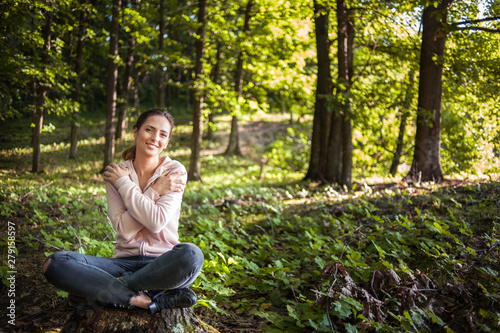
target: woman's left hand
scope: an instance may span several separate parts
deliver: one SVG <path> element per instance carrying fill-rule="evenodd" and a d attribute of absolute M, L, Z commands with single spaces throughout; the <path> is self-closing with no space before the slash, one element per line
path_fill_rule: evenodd
<path fill-rule="evenodd" d="M 113 162 L 112 163 L 107 166 L 106 166 L 105 170 L 103 174 L 103 177 L 105 181 L 110 183 L 113 184 L 120 178 L 124 176 L 128 176 L 129 172 L 127 168 L 123 166 L 120 166 Z"/>
<path fill-rule="evenodd" d="M 170 192 L 183 192 L 186 184 L 183 179 L 185 172 L 181 172 L 179 171 L 171 173 L 171 169 L 167 169 L 152 185 L 151 188 L 153 188 L 160 196 L 166 194 Z"/>

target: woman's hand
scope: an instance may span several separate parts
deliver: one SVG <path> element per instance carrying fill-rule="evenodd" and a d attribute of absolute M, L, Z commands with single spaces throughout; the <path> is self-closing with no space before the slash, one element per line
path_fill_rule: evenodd
<path fill-rule="evenodd" d="M 180 171 L 169 174 L 170 170 L 166 170 L 154 183 L 151 187 L 161 196 L 170 192 L 183 192 L 185 185 L 185 183 L 181 177 L 186 173 Z"/>
<path fill-rule="evenodd" d="M 113 162 L 107 166 L 106 167 L 104 172 L 103 175 L 104 180 L 114 185 L 115 182 L 120 178 L 124 176 L 128 176 L 129 172 L 127 168 L 123 166 L 119 166 L 115 163 Z"/>

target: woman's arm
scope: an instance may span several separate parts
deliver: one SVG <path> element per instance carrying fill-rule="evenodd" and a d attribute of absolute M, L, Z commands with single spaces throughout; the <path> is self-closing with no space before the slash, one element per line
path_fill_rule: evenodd
<path fill-rule="evenodd" d="M 163 174 L 155 184 L 142 193 L 138 185 L 129 178 L 126 168 L 110 165 L 108 172 L 105 176 L 105 179 L 114 180 L 113 185 L 107 183 L 108 208 L 111 219 L 116 230 L 120 232 L 125 238 L 133 237 L 139 230 L 145 227 L 154 233 L 160 232 L 168 222 L 179 219 L 184 184 L 187 180 L 185 169 L 180 163 L 173 171 L 170 169 L 168 174 Z"/>
<path fill-rule="evenodd" d="M 106 193 L 107 199 L 108 213 L 114 228 L 117 233 L 122 237 L 127 240 L 133 238 L 138 232 L 144 228 L 144 226 L 131 216 L 124 204 L 123 200 L 114 185 L 106 181 Z"/>
<path fill-rule="evenodd" d="M 158 197 L 158 194 L 152 188 L 148 188 L 144 194 L 141 191 L 137 184 L 125 177 L 118 180 L 115 184 L 116 188 L 122 199 L 127 212 L 137 221 L 152 232 L 157 233 L 161 231 L 171 220 L 179 218 L 183 192 L 170 192 Z"/>

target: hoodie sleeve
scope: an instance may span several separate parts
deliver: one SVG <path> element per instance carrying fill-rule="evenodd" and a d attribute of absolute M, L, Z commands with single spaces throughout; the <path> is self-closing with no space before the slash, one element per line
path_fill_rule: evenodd
<path fill-rule="evenodd" d="M 153 233 L 159 233 L 170 221 L 175 221 L 179 220 L 183 192 L 170 192 L 164 195 L 160 196 L 150 186 L 143 194 L 138 185 L 131 180 L 130 177 L 122 177 L 116 181 L 114 185 L 107 186 L 112 188 L 108 197 L 108 209 L 117 232 L 120 230 L 122 236 L 126 238 L 133 237 L 138 231 L 144 227 Z M 182 171 L 185 172 L 185 168 L 180 164 L 170 172 Z"/>
<path fill-rule="evenodd" d="M 113 226 L 118 235 L 122 237 L 126 240 L 132 239 L 144 226 L 137 222 L 128 212 L 120 195 L 115 187 L 110 183 L 106 182 L 106 188 L 108 211 L 109 216 L 111 220 Z"/>

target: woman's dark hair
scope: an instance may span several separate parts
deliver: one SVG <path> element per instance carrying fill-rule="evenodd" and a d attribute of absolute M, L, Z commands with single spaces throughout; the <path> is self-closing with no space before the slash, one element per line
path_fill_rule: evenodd
<path fill-rule="evenodd" d="M 174 126 L 174 122 L 172 116 L 164 109 L 155 108 L 157 109 L 151 109 L 144 112 L 140 114 L 133 128 L 139 130 L 146 120 L 151 116 L 160 115 L 165 117 L 169 122 L 171 126 L 169 136 L 170 137 Z M 136 145 L 128 148 L 122 153 L 123 160 L 133 159 L 135 158 L 136 150 Z"/>

